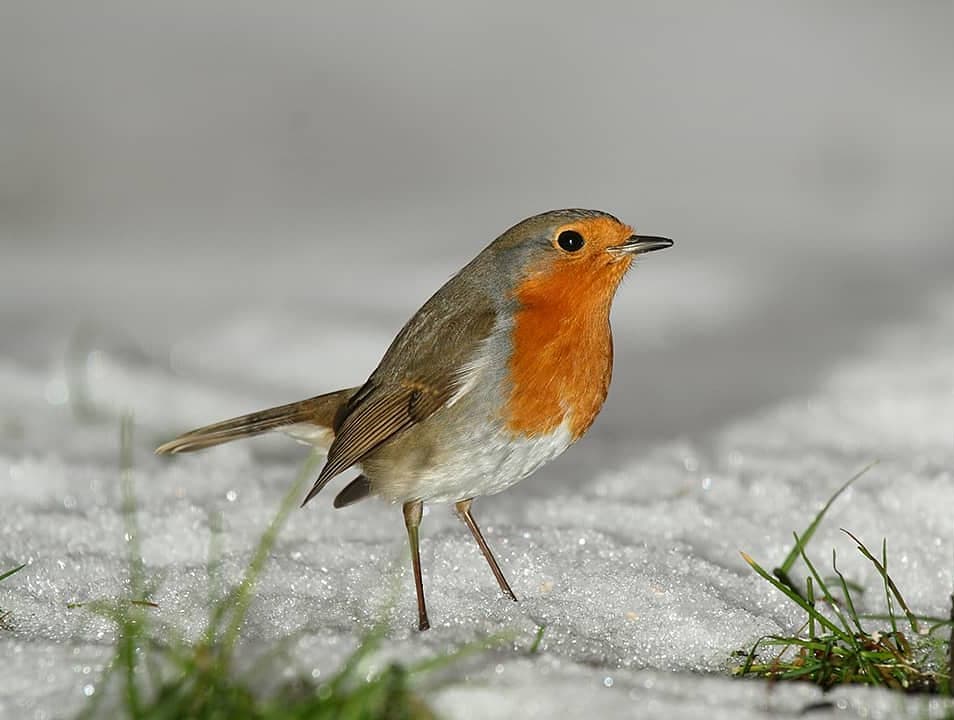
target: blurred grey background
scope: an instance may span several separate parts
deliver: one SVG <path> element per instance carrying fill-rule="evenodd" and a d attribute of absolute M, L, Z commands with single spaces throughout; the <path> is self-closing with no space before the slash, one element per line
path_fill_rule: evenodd
<path fill-rule="evenodd" d="M 617 300 L 617 384 L 590 446 L 611 462 L 660 440 L 682 437 L 701 442 L 716 425 L 811 388 L 846 354 L 859 353 L 879 327 L 916 317 L 954 278 L 954 4 L 850 2 L 523 3 L 153 2 L 58 3 L 6 0 L 0 6 L 0 353 L 18 363 L 55 363 L 65 338 L 86 322 L 132 338 L 154 357 L 167 357 L 186 338 L 177 374 L 254 385 L 256 400 L 276 403 L 363 379 L 405 318 L 457 268 L 508 226 L 529 214 L 564 205 L 604 208 L 647 233 L 673 237 L 676 247 L 648 258 Z M 240 341 L 241 319 L 256 311 L 265 319 Z"/>

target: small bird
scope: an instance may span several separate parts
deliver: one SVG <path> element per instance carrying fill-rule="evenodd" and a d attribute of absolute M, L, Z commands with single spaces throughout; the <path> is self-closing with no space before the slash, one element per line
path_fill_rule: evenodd
<path fill-rule="evenodd" d="M 608 213 L 593 210 L 567 209 L 547 212 L 525 219 L 503 233 L 446 283 L 406 322 L 365 384 L 249 414 L 190 431 L 156 449 L 157 454 L 193 451 L 276 429 L 327 451 L 327 460 L 302 507 L 344 470 L 355 467 L 362 473 L 335 496 L 334 507 L 341 508 L 373 495 L 402 505 L 411 553 L 420 631 L 430 628 L 423 588 L 419 548 L 419 530 L 424 502 L 452 502 L 480 548 L 504 595 L 517 599 L 470 512 L 475 497 L 502 492 L 563 452 L 591 427 L 607 395 L 614 360 L 609 306 L 635 255 L 670 247 L 671 239 L 640 235 Z"/>

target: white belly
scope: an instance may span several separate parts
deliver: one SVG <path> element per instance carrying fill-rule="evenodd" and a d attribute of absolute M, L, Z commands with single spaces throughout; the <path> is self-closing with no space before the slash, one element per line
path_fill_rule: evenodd
<path fill-rule="evenodd" d="M 497 428 L 491 423 L 479 425 L 427 464 L 426 468 L 393 467 L 386 481 L 377 485 L 376 492 L 393 503 L 417 499 L 427 502 L 451 502 L 500 492 L 531 474 L 542 465 L 560 455 L 573 442 L 567 421 L 550 434 L 536 437 L 515 436 L 505 429 Z"/>

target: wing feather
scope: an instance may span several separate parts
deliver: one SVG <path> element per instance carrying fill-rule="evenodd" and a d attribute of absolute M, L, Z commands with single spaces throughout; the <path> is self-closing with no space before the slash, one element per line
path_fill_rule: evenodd
<path fill-rule="evenodd" d="M 335 476 L 359 462 L 363 457 L 394 436 L 427 418 L 448 402 L 457 389 L 456 377 L 443 379 L 440 387 L 423 381 L 406 381 L 395 391 L 388 394 L 370 392 L 367 400 L 352 411 L 341 424 L 329 452 L 327 461 L 314 485 L 302 504 L 307 503 Z"/>
<path fill-rule="evenodd" d="M 302 505 L 306 504 L 336 475 L 357 464 L 382 444 L 426 419 L 458 397 L 457 393 L 468 380 L 467 373 L 461 371 L 471 362 L 476 351 L 493 330 L 496 315 L 490 302 L 481 302 L 454 313 L 439 313 L 429 306 L 433 297 L 399 334 L 368 382 L 355 393 L 338 418 L 334 441 L 329 449 L 327 461 Z"/>

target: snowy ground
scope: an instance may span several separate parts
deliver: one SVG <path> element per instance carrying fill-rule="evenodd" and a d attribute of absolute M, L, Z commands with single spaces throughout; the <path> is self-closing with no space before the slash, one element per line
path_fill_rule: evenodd
<path fill-rule="evenodd" d="M 0 632 L 0 718 L 47 718 L 71 715 L 93 691 L 114 639 L 110 625 L 66 603 L 121 595 L 127 575 L 117 465 L 120 412 L 135 413 L 135 472 L 144 563 L 162 578 L 156 611 L 188 635 L 198 632 L 205 617 L 210 518 L 221 512 L 224 571 L 234 581 L 305 456 L 305 449 L 277 436 L 171 459 L 151 455 L 156 444 L 196 425 L 363 381 L 402 322 L 451 274 L 512 221 L 558 205 L 600 206 L 648 233 L 674 237 L 675 248 L 646 257 L 622 288 L 614 309 L 617 362 L 609 402 L 588 436 L 557 461 L 503 495 L 479 500 L 473 508 L 522 602 L 504 601 L 465 528 L 442 506 L 430 507 L 421 530 L 432 631 L 417 634 L 401 513 L 375 500 L 336 512 L 329 501 L 347 477 L 289 520 L 266 573 L 245 634 L 253 651 L 301 629 L 289 666 L 271 667 L 263 681 L 297 670 L 327 678 L 376 619 L 393 608 L 385 652 L 409 661 L 509 628 L 525 648 L 540 623 L 547 627 L 539 656 L 502 648 L 466 662 L 426 696 L 449 718 L 569 717 L 792 718 L 822 702 L 810 717 L 934 717 L 949 706 L 880 692 L 741 682 L 727 677 L 731 654 L 765 633 L 792 631 L 799 618 L 739 557 L 742 549 L 771 568 L 835 488 L 873 459 L 881 462 L 839 500 L 811 546 L 822 564 L 836 546 L 841 570 L 878 596 L 875 575 L 838 529 L 844 526 L 874 547 L 887 537 L 892 574 L 917 613 L 946 616 L 954 583 L 954 177 L 951 11 L 945 4 L 893 9 L 730 3 L 556 9 L 483 3 L 453 13 L 427 1 L 385 19 L 377 11 L 285 2 L 200 9 L 168 2 L 78 10 L 23 3 L 0 22 L 0 418 L 0 569 L 30 563 L 0 586 L 0 608 L 12 611 L 13 630 Z"/>
<path fill-rule="evenodd" d="M 709 277 L 705 291 L 723 298 L 718 321 L 680 297 L 697 270 L 675 250 L 645 260 L 617 304 L 618 368 L 613 401 L 589 438 L 517 489 L 474 505 L 522 602 L 505 602 L 464 529 L 443 505 L 431 507 L 423 525 L 426 580 L 434 629 L 417 634 L 400 511 L 375 501 L 334 512 L 330 493 L 292 517 L 265 576 L 247 633 L 255 649 L 301 628 L 309 629 L 293 650 L 295 668 L 328 675 L 394 599 L 388 654 L 416 658 L 504 629 L 516 629 L 528 643 L 537 624 L 547 625 L 541 655 L 533 659 L 502 649 L 466 666 L 431 697 L 448 717 L 510 717 L 517 708 L 530 717 L 645 707 L 658 717 L 696 717 L 703 706 L 718 705 L 726 718 L 792 715 L 823 697 L 806 687 L 773 687 L 727 679 L 728 655 L 763 634 L 791 630 L 798 618 L 779 596 L 745 567 L 737 552 L 744 549 L 766 564 L 777 563 L 826 497 L 853 472 L 876 458 L 881 463 L 840 500 L 814 543 L 820 562 L 837 546 L 844 571 L 873 590 L 877 579 L 837 530 L 844 526 L 872 545 L 888 538 L 893 574 L 918 613 L 945 615 L 954 578 L 954 371 L 954 295 L 942 282 L 914 302 L 905 319 L 876 323 L 859 338 L 846 328 L 844 355 L 827 359 L 817 379 L 758 409 L 741 408 L 722 422 L 694 428 L 696 393 L 714 351 L 692 352 L 692 343 L 721 345 L 721 336 L 749 337 L 768 320 L 731 296 L 740 279 Z M 69 277 L 37 321 L 21 308 L 24 343 L 0 365 L 4 494 L 2 565 L 29 562 L 28 569 L 0 585 L 0 606 L 13 611 L 16 628 L 0 637 L 7 666 L 0 704 L 13 717 L 46 717 L 80 706 L 110 650 L 111 627 L 66 603 L 118 595 L 126 576 L 116 465 L 119 409 L 136 413 L 136 478 L 145 562 L 165 579 L 154 600 L 186 633 L 198 631 L 205 616 L 210 514 L 222 512 L 225 565 L 235 579 L 305 452 L 285 438 L 269 438 L 171 459 L 151 456 L 156 441 L 206 420 L 356 381 L 373 363 L 397 322 L 397 311 L 383 301 L 377 313 L 349 308 L 343 287 L 314 291 L 318 313 L 303 309 L 234 307 L 158 327 L 159 340 L 137 319 L 170 307 L 174 319 L 191 298 L 160 293 L 171 266 L 157 263 L 116 290 L 137 303 L 114 312 L 126 322 L 76 333 L 68 346 L 39 351 L 43 323 L 71 315 Z M 847 689 L 824 699 L 874 717 L 923 716 L 924 701 Z M 754 386 L 804 370 L 797 355 L 788 362 L 751 360 L 719 381 Z M 815 315 L 772 333 L 773 342 L 789 332 L 833 333 L 835 319 Z M 783 302 L 774 291 L 749 283 L 761 309 Z M 78 390 L 92 417 L 76 417 L 66 397 Z M 752 343 L 741 349 L 755 355 L 772 348 Z M 434 283 L 448 268 L 426 269 Z"/>

